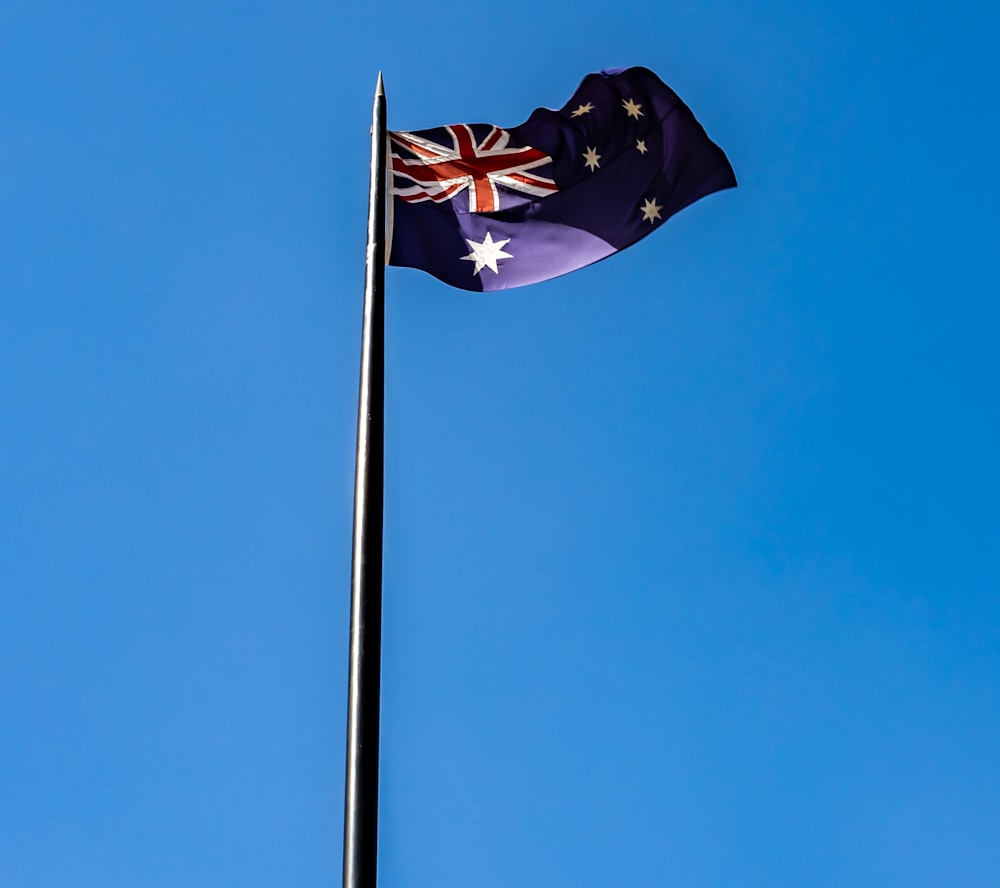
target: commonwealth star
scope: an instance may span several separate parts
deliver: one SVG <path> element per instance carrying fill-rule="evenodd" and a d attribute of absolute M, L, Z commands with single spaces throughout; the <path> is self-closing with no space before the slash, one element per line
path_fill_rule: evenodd
<path fill-rule="evenodd" d="M 502 249 L 510 240 L 510 238 L 494 242 L 491 234 L 488 230 L 482 243 L 478 243 L 470 239 L 466 238 L 467 243 L 471 249 L 470 254 L 459 258 L 475 262 L 473 274 L 478 275 L 484 267 L 488 267 L 494 274 L 498 274 L 497 260 L 501 258 L 513 258 L 512 254 L 506 252 Z"/>

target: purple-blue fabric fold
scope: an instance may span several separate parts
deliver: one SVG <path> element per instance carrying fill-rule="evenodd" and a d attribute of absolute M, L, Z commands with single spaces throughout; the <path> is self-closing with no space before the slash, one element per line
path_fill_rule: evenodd
<path fill-rule="evenodd" d="M 536 109 L 525 123 L 509 129 L 483 124 L 460 124 L 407 133 L 391 132 L 391 187 L 390 265 L 420 268 L 453 286 L 475 291 L 494 291 L 547 280 L 604 258 L 644 238 L 672 215 L 706 195 L 737 185 L 734 172 L 723 151 L 712 142 L 686 105 L 651 70 L 635 67 L 588 75 L 561 110 Z"/>

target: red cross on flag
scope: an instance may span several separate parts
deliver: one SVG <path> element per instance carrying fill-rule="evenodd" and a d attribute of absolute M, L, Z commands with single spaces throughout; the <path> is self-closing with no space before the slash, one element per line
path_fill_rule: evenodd
<path fill-rule="evenodd" d="M 414 184 L 394 187 L 393 194 L 406 202 L 416 203 L 429 200 L 438 203 L 450 199 L 468 188 L 470 213 L 495 212 L 501 209 L 498 184 L 510 190 L 543 197 L 559 190 L 551 178 L 529 171 L 552 163 L 551 157 L 533 147 L 509 147 L 510 133 L 494 125 L 484 138 L 478 141 L 470 125 L 456 125 L 443 128 L 453 141 L 451 145 L 440 144 L 412 133 L 394 132 L 390 134 L 392 142 L 413 155 L 405 157 L 392 153 L 392 169 L 394 174 Z"/>

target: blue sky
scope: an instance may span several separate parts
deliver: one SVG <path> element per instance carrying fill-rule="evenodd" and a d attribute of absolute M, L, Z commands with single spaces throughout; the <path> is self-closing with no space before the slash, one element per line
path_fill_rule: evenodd
<path fill-rule="evenodd" d="M 0 13 L 0 885 L 20 887 L 336 885 L 340 877 L 351 509 L 371 98 L 378 70 L 385 72 L 390 127 L 406 130 L 468 120 L 517 125 L 538 105 L 561 106 L 587 71 L 636 64 L 650 66 L 685 99 L 734 164 L 741 187 L 703 200 L 621 255 L 552 282 L 488 297 L 458 292 L 408 268 L 387 270 L 387 439 L 380 882 L 384 887 L 1000 885 L 1000 604 L 995 247 L 997 233 L 996 8 L 987 4 L 811 2 L 537 3 L 494 7 L 245 2 L 89 5 L 13 0 Z"/>

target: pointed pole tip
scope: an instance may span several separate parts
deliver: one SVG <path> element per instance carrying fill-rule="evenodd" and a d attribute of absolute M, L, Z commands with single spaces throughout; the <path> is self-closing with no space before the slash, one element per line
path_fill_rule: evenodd
<path fill-rule="evenodd" d="M 384 90 L 382 72 L 379 70 L 376 91 L 376 96 L 384 96 Z"/>

